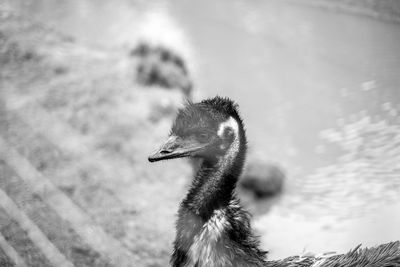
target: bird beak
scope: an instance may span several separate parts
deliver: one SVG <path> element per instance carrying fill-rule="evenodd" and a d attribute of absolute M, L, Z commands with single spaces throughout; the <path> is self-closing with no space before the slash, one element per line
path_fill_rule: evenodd
<path fill-rule="evenodd" d="M 170 138 L 156 151 L 148 157 L 149 162 L 153 162 L 163 160 L 190 156 L 192 153 L 201 149 L 205 146 L 201 145 L 196 142 L 186 141 L 181 138 L 174 136 L 170 136 Z"/>

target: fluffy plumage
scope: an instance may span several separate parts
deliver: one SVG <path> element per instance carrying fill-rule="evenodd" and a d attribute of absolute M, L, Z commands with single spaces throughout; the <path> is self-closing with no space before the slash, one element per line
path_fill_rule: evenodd
<path fill-rule="evenodd" d="M 306 256 L 302 257 L 298 256 L 290 257 L 282 260 L 266 262 L 265 267 L 400 267 L 400 242 L 396 241 L 370 248 L 360 248 L 361 244 L 354 249 L 345 254 L 331 256 L 329 257 L 320 257 Z"/>
<path fill-rule="evenodd" d="M 253 236 L 250 226 L 249 215 L 242 210 L 234 194 L 235 185 L 242 170 L 246 151 L 246 140 L 242 121 L 238 113 L 236 104 L 228 99 L 216 97 L 196 104 L 188 103 L 184 109 L 179 112 L 172 128 L 172 134 L 182 137 L 194 136 L 200 138 L 205 138 L 209 144 L 206 149 L 196 156 L 202 158 L 203 164 L 195 177 L 187 195 L 181 204 L 177 224 L 177 235 L 174 245 L 174 252 L 171 260 L 172 266 L 261 266 L 265 253 L 258 249 L 258 240 Z M 231 151 L 231 160 L 228 159 L 229 148 L 235 146 L 235 137 L 236 143 L 235 151 Z M 225 128 L 220 128 L 224 122 L 228 122 Z M 231 117 L 235 121 L 230 121 Z"/>
<path fill-rule="evenodd" d="M 259 242 L 251 230 L 249 214 L 242 209 L 235 195 L 235 186 L 242 171 L 247 149 L 247 142 L 243 122 L 239 114 L 237 105 L 228 98 L 216 97 L 196 103 L 189 102 L 185 107 L 179 111 L 171 129 L 170 138 L 156 153 L 149 157 L 149 161 L 154 161 L 182 157 L 200 158 L 202 163 L 192 182 L 191 186 L 178 211 L 178 219 L 176 224 L 177 232 L 171 261 L 172 267 L 244 267 L 257 266 L 280 267 L 286 266 L 291 267 L 312 266 L 316 267 L 367 266 L 388 266 L 400 267 L 400 249 L 399 242 L 390 243 L 374 248 L 361 250 L 357 248 L 344 255 L 337 255 L 329 257 L 291 257 L 278 261 L 265 261 L 266 252 L 259 249 Z"/>

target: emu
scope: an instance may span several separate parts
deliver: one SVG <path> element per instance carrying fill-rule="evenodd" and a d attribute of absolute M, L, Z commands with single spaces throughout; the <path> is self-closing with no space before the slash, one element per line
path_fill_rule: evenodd
<path fill-rule="evenodd" d="M 188 102 L 185 107 L 179 110 L 176 118 L 173 124 L 169 139 L 154 153 L 148 157 L 150 162 L 185 157 L 190 157 L 200 161 L 200 167 L 195 175 L 186 197 L 181 201 L 176 225 L 177 231 L 170 263 L 174 267 L 257 267 L 261 266 L 276 267 L 288 266 L 293 267 L 307 266 L 322 267 L 359 266 L 400 267 L 400 241 L 393 242 L 368 249 L 362 249 L 358 247 L 346 254 L 327 257 L 295 256 L 276 261 L 266 261 L 266 252 L 259 249 L 259 242 L 251 228 L 249 214 L 241 208 L 239 201 L 235 194 L 235 186 L 241 174 L 246 156 L 247 144 L 244 125 L 238 111 L 238 106 L 231 99 L 218 97 L 195 103 Z"/>

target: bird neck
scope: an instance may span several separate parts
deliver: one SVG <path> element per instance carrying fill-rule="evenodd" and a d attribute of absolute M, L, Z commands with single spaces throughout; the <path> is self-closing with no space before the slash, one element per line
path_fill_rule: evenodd
<path fill-rule="evenodd" d="M 188 194 L 182 203 L 182 207 L 199 216 L 205 221 L 213 214 L 216 209 L 220 209 L 229 205 L 230 201 L 234 198 L 235 187 L 242 170 L 245 158 L 246 150 L 246 140 L 243 126 L 239 123 L 233 140 L 224 154 L 211 159 L 204 159 L 194 178 Z"/>

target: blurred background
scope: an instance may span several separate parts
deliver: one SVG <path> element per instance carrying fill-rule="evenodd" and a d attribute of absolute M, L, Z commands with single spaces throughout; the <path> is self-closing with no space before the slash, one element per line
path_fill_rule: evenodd
<path fill-rule="evenodd" d="M 337 1 L 317 0 L 257 1 L 191 1 L 87 0 L 53 1 L 0 0 L 0 266 L 167 266 L 175 232 L 175 215 L 192 177 L 191 165 L 183 160 L 149 164 L 146 158 L 167 136 L 175 113 L 187 97 L 196 101 L 217 95 L 230 97 L 238 103 L 247 129 L 249 148 L 247 166 L 238 193 L 245 207 L 253 213 L 253 225 L 271 260 L 302 253 L 345 252 L 359 244 L 370 246 L 400 239 L 400 3 L 393 0 Z"/>

